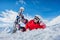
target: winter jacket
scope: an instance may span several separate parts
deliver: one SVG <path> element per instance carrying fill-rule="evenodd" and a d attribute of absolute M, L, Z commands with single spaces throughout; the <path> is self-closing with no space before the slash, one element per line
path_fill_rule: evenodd
<path fill-rule="evenodd" d="M 45 29 L 46 27 L 46 25 L 45 24 L 41 22 L 39 23 L 35 23 L 34 20 L 30 20 L 26 25 L 26 29 L 30 29 L 31 30 L 40 28 Z"/>

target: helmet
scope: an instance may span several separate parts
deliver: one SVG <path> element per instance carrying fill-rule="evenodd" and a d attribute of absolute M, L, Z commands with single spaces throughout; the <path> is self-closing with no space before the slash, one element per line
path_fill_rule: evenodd
<path fill-rule="evenodd" d="M 41 17 L 39 15 L 35 15 L 35 18 L 40 19 Z"/>
<path fill-rule="evenodd" d="M 20 7 L 20 10 L 23 11 L 24 11 L 24 7 Z"/>

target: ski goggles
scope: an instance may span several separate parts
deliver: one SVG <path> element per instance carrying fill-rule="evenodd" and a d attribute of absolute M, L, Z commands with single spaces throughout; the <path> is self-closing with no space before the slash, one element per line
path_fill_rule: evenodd
<path fill-rule="evenodd" d="M 39 21 L 40 19 L 37 17 L 34 18 L 34 19 Z"/>

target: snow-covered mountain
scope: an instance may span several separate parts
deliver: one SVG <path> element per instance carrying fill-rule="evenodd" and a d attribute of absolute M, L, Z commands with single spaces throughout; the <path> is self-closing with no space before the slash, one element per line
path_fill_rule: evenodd
<path fill-rule="evenodd" d="M 59 16 L 53 19 L 53 20 L 48 23 L 48 26 L 46 27 L 46 29 L 43 30 L 43 29 L 37 29 L 37 30 L 27 31 L 27 32 L 20 32 L 20 31 L 18 31 L 16 33 L 13 34 L 12 33 L 8 33 L 12 31 L 13 28 L 12 26 L 13 26 L 13 23 L 17 14 L 18 13 L 11 10 L 6 10 L 5 12 L 2 12 L 2 14 L 0 14 L 1 17 L 0 17 L 0 40 L 60 40 L 60 19 L 59 18 L 60 18 L 60 16 Z M 26 16 L 25 14 L 25 18 L 28 17 L 30 19 L 30 18 L 32 19 L 32 16 L 29 16 L 29 15 Z M 53 24 L 53 25 L 50 25 L 50 24 Z M 29 17 L 28 16 L 29 16 Z"/>

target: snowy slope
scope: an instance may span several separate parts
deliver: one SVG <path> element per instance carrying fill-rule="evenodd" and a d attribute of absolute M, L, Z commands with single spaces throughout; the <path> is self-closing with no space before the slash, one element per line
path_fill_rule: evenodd
<path fill-rule="evenodd" d="M 60 15 L 54 18 L 48 23 L 47 22 L 47 26 L 50 26 L 60 23 Z"/>
<path fill-rule="evenodd" d="M 41 29 L 34 30 L 25 32 L 22 32 L 18 31 L 15 33 L 13 34 L 5 32 L 7 33 L 4 32 L 6 31 L 1 32 L 0 35 L 0 40 L 60 40 L 60 24 L 55 24 L 57 25 L 54 25 L 43 30 Z"/>

